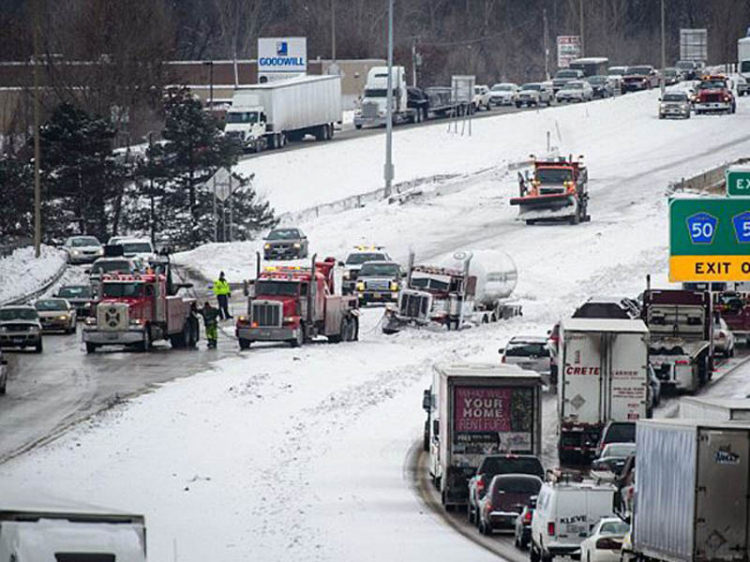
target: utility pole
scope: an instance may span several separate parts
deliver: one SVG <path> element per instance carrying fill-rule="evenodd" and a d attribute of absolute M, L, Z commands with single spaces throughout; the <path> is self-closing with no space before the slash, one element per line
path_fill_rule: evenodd
<path fill-rule="evenodd" d="M 662 97 L 665 90 L 665 78 L 664 73 L 666 66 L 665 23 L 665 5 L 664 0 L 661 0 L 661 75 L 660 82 Z"/>
<path fill-rule="evenodd" d="M 415 87 L 417 86 L 417 57 L 416 44 L 417 38 L 413 36 L 411 53 L 412 61 L 412 86 Z"/>
<path fill-rule="evenodd" d="M 580 28 L 581 52 L 581 57 L 585 57 L 585 39 L 584 16 L 584 0 L 579 0 L 579 6 Z"/>
<path fill-rule="evenodd" d="M 392 183 L 394 175 L 394 167 L 392 161 L 392 136 L 393 114 L 393 0 L 388 0 L 388 47 L 387 57 L 388 65 L 387 88 L 386 135 L 386 158 L 384 170 L 385 188 L 385 198 L 389 198 L 392 190 Z"/>
<path fill-rule="evenodd" d="M 545 80 L 550 80 L 549 65 L 549 35 L 548 24 L 547 11 L 545 7 L 543 10 L 543 26 L 544 38 L 543 36 L 544 44 L 544 60 L 545 76 Z"/>
<path fill-rule="evenodd" d="M 336 19 L 335 4 L 335 0 L 331 0 L 330 4 L 331 16 L 331 56 L 332 62 L 336 63 Z"/>
<path fill-rule="evenodd" d="M 34 101 L 33 113 L 34 121 L 34 239 L 35 255 L 38 259 L 41 254 L 41 197 L 40 174 L 40 117 L 39 68 L 40 53 L 39 4 L 40 0 L 33 0 L 32 10 L 33 8 L 33 46 L 34 50 L 33 73 Z"/>

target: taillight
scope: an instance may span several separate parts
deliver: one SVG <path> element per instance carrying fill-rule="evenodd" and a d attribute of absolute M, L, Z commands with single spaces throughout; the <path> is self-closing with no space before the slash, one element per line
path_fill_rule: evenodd
<path fill-rule="evenodd" d="M 476 488 L 478 493 L 482 492 L 485 486 L 483 475 L 478 478 L 476 485 Z"/>
<path fill-rule="evenodd" d="M 553 522 L 549 522 L 548 525 L 548 535 L 550 536 L 554 536 L 555 534 L 555 523 Z"/>
<path fill-rule="evenodd" d="M 524 520 L 523 518 L 524 523 L 530 524 L 532 520 L 532 512 L 528 511 L 527 511 L 524 516 Z"/>
<path fill-rule="evenodd" d="M 503 363 L 506 363 L 506 357 L 503 355 L 501 359 L 502 364 Z"/>
<path fill-rule="evenodd" d="M 619 550 L 621 546 L 620 543 L 611 538 L 602 538 L 596 541 L 596 548 L 604 550 Z"/>
<path fill-rule="evenodd" d="M 491 512 L 493 508 L 493 507 L 490 501 L 485 504 L 485 509 L 487 513 Z"/>
<path fill-rule="evenodd" d="M 677 360 L 676 362 L 675 360 L 675 365 L 683 366 L 688 365 L 691 363 L 687 360 Z"/>

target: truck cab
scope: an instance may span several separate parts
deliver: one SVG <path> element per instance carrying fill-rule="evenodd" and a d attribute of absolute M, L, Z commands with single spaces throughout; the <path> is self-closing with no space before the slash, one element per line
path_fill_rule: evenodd
<path fill-rule="evenodd" d="M 241 143 L 246 149 L 257 152 L 263 150 L 266 146 L 266 117 L 263 107 L 259 105 L 244 105 L 236 106 L 232 105 L 226 112 L 224 133 L 227 137 Z"/>
<path fill-rule="evenodd" d="M 696 92 L 693 98 L 693 108 L 696 114 L 700 114 L 710 112 L 719 112 L 734 113 L 736 110 L 736 102 L 727 78 L 722 75 L 709 75 L 703 77 L 701 81 L 696 88 Z"/>
<path fill-rule="evenodd" d="M 359 111 L 355 114 L 354 121 L 355 126 L 358 130 L 364 126 L 380 126 L 385 124 L 387 115 L 388 75 L 388 67 L 374 67 L 369 70 L 364 92 Z M 393 66 L 391 75 L 393 107 L 392 107 L 393 122 L 417 121 L 417 109 L 408 107 L 408 93 L 404 66 Z"/>

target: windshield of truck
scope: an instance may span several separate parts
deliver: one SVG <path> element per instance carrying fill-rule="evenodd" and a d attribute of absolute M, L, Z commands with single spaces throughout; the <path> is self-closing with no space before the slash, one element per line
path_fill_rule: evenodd
<path fill-rule="evenodd" d="M 103 296 L 111 298 L 133 298 L 142 296 L 144 284 L 140 282 L 105 282 L 103 286 Z"/>
<path fill-rule="evenodd" d="M 71 299 L 80 298 L 90 298 L 91 294 L 91 290 L 89 286 L 70 286 L 61 288 L 58 292 L 58 295 L 63 298 Z"/>
<path fill-rule="evenodd" d="M 103 273 L 111 273 L 118 272 L 129 273 L 131 270 L 131 263 L 127 260 L 112 260 L 114 261 L 96 262 L 91 270 L 91 275 L 100 275 Z"/>
<path fill-rule="evenodd" d="M 545 343 L 537 342 L 510 342 L 506 348 L 505 355 L 508 357 L 528 357 L 532 356 L 541 357 L 549 357 L 549 351 Z"/>
<path fill-rule="evenodd" d="M 537 458 L 527 457 L 486 457 L 483 462 L 480 471 L 490 478 L 498 474 L 529 474 L 537 476 L 541 478 L 544 477 L 544 470 L 540 462 Z"/>
<path fill-rule="evenodd" d="M 632 75 L 645 76 L 649 75 L 651 71 L 651 68 L 646 66 L 636 66 L 628 68 L 628 74 Z"/>
<path fill-rule="evenodd" d="M 152 253 L 153 251 L 151 244 L 147 242 L 123 242 L 121 245 L 123 249 L 123 253 L 129 254 L 144 253 Z"/>
<path fill-rule="evenodd" d="M 600 534 L 608 534 L 623 535 L 627 534 L 630 530 L 630 525 L 622 521 L 612 521 L 608 522 L 602 523 L 600 530 Z"/>
<path fill-rule="evenodd" d="M 573 177 L 572 169 L 566 168 L 538 168 L 536 171 L 536 178 L 543 184 L 561 184 L 567 181 L 572 181 Z"/>
<path fill-rule="evenodd" d="M 259 122 L 259 112 L 254 111 L 246 112 L 239 112 L 231 111 L 227 112 L 225 117 L 226 123 L 235 124 L 254 124 Z"/>
<path fill-rule="evenodd" d="M 360 265 L 366 262 L 371 261 L 377 261 L 387 259 L 384 254 L 380 253 L 357 253 L 355 254 L 350 254 L 347 258 L 346 265 Z"/>
<path fill-rule="evenodd" d="M 0 321 L 25 320 L 33 321 L 38 319 L 38 315 L 35 309 L 29 308 L 4 308 L 0 310 Z"/>
<path fill-rule="evenodd" d="M 681 70 L 691 70 L 695 68 L 695 63 L 691 61 L 681 61 L 677 62 L 676 67 Z"/>
<path fill-rule="evenodd" d="M 69 240 L 69 245 L 73 247 L 97 247 L 101 246 L 100 242 L 96 238 L 92 237 L 77 237 Z"/>
<path fill-rule="evenodd" d="M 744 74 L 745 73 L 750 73 L 750 60 L 745 60 L 741 62 L 739 71 Z"/>
<path fill-rule="evenodd" d="M 365 98 L 387 98 L 387 88 L 369 88 L 365 90 Z M 392 96 L 398 97 L 398 89 L 394 88 Z"/>
<path fill-rule="evenodd" d="M 698 86 L 698 90 L 711 89 L 726 89 L 726 81 L 719 79 L 715 79 L 713 80 L 708 80 L 701 82 Z"/>
<path fill-rule="evenodd" d="M 673 68 L 668 68 L 664 70 L 664 74 L 665 76 L 674 77 L 677 75 L 677 69 Z"/>
<path fill-rule="evenodd" d="M 400 276 L 400 267 L 396 264 L 370 263 L 365 263 L 360 270 L 359 277 L 382 277 L 395 278 Z"/>
<path fill-rule="evenodd" d="M 635 436 L 636 430 L 635 423 L 617 423 L 611 425 L 607 431 L 605 441 L 609 443 L 615 442 L 619 443 L 630 442 L 630 443 L 635 442 Z"/>
<path fill-rule="evenodd" d="M 44 299 L 36 302 L 34 306 L 39 311 L 60 311 L 67 310 L 67 307 L 65 301 L 57 299 Z"/>
<path fill-rule="evenodd" d="M 300 282 L 279 281 L 275 280 L 260 280 L 256 282 L 255 293 L 256 297 L 264 296 L 297 296 L 299 293 Z"/>
<path fill-rule="evenodd" d="M 625 458 L 635 453 L 635 443 L 613 443 L 606 446 L 603 451 L 601 457 L 610 457 Z"/>
<path fill-rule="evenodd" d="M 499 497 L 501 491 L 510 494 L 520 494 L 537 495 L 543 482 L 538 478 L 532 477 L 507 476 L 503 476 L 496 481 L 495 492 Z"/>
<path fill-rule="evenodd" d="M 513 85 L 509 84 L 497 84 L 492 87 L 492 91 L 498 92 L 499 91 L 512 91 L 513 89 Z"/>
<path fill-rule="evenodd" d="M 416 289 L 421 289 L 439 291 L 448 291 L 450 283 L 449 279 L 447 278 L 442 279 L 429 276 L 420 276 L 416 274 L 413 274 L 411 280 L 411 286 Z"/>
<path fill-rule="evenodd" d="M 525 84 L 522 86 L 522 90 L 527 90 L 540 91 L 541 89 L 541 84 L 536 83 L 532 83 L 530 84 Z"/>
<path fill-rule="evenodd" d="M 683 103 L 687 102 L 687 95 L 682 93 L 670 93 L 664 95 L 663 100 L 665 102 L 679 102 Z"/>
<path fill-rule="evenodd" d="M 580 76 L 580 72 L 577 70 L 562 70 L 557 73 L 555 77 L 558 78 L 577 78 Z"/>
<path fill-rule="evenodd" d="M 299 231 L 296 229 L 278 229 L 270 232 L 266 240 L 299 240 L 301 237 Z"/>

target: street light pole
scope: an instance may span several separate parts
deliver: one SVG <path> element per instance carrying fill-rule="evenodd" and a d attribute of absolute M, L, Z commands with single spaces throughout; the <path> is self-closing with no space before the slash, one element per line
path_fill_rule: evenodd
<path fill-rule="evenodd" d="M 40 122 L 39 77 L 39 50 L 40 44 L 39 31 L 39 0 L 33 0 L 33 46 L 34 50 L 33 73 L 34 99 L 33 111 L 34 125 L 34 237 L 35 257 L 39 258 L 41 254 L 41 196 L 40 173 L 40 159 L 41 155 L 40 142 Z"/>
<path fill-rule="evenodd" d="M 330 4 L 331 16 L 331 54 L 332 62 L 336 62 L 336 19 L 335 4 L 335 0 L 331 0 Z"/>
<path fill-rule="evenodd" d="M 210 83 L 209 104 L 209 108 L 213 111 L 213 98 L 214 100 L 213 91 L 213 85 L 214 81 L 213 76 L 214 61 L 204 61 L 203 64 L 209 66 L 209 79 Z"/>
<path fill-rule="evenodd" d="M 392 150 L 393 84 L 393 0 L 388 0 L 388 51 L 387 55 L 388 59 L 387 92 L 386 131 L 386 157 L 384 173 L 385 185 L 385 198 L 390 197 L 392 188 L 392 182 L 394 174 L 394 167 L 392 161 Z"/>
<path fill-rule="evenodd" d="M 665 90 L 665 78 L 664 73 L 666 66 L 666 57 L 665 34 L 665 5 L 664 0 L 661 0 L 661 79 L 660 81 L 662 97 Z"/>
<path fill-rule="evenodd" d="M 579 0 L 579 6 L 580 28 L 581 50 L 581 57 L 585 57 L 585 40 L 584 17 L 584 0 Z"/>

